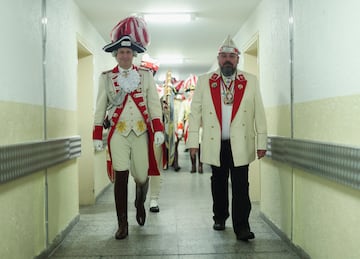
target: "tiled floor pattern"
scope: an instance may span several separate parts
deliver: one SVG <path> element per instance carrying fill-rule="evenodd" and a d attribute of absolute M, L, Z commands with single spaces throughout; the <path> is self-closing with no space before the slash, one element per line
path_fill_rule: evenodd
<path fill-rule="evenodd" d="M 205 165 L 203 174 L 190 173 L 190 166 L 189 153 L 184 152 L 182 144 L 179 148 L 181 171 L 175 172 L 170 168 L 162 173 L 162 186 L 159 203 L 161 213 L 152 213 L 148 211 L 149 200 L 146 201 L 147 211 L 147 217 L 145 225 L 141 227 L 137 223 L 135 218 L 134 197 L 134 184 L 133 179 L 129 177 L 129 211 L 128 215 L 129 227 L 129 236 L 123 240 L 115 240 L 114 236 L 117 226 L 112 185 L 101 195 L 95 205 L 80 208 L 80 220 L 51 257 L 55 259 L 96 258 L 137 258 L 190 259 L 194 258 L 205 259 L 243 258 L 252 259 L 288 259 L 299 258 L 285 242 L 281 240 L 259 216 L 259 204 L 254 203 L 251 214 L 250 223 L 256 238 L 248 243 L 237 241 L 232 229 L 231 219 L 227 220 L 225 231 L 213 231 L 212 226 L 212 203 L 210 187 L 210 167 Z"/>

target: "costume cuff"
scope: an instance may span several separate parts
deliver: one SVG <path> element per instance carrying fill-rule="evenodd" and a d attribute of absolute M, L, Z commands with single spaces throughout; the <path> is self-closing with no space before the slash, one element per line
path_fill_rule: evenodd
<path fill-rule="evenodd" d="M 93 140 L 102 140 L 102 136 L 103 126 L 96 126 L 98 125 L 94 126 L 93 133 Z"/>
<path fill-rule="evenodd" d="M 154 119 L 153 118 L 152 123 L 154 132 L 160 131 L 164 131 L 164 127 L 160 119 L 158 118 Z"/>

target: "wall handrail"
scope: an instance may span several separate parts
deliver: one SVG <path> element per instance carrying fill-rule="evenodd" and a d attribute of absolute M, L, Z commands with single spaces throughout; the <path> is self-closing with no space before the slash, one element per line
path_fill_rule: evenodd
<path fill-rule="evenodd" d="M 294 167 L 299 168 L 311 173 L 360 190 L 360 148 L 349 146 L 332 144 L 313 141 L 287 138 L 286 137 L 270 136 L 268 139 L 266 156 L 274 160 L 289 164 Z"/>
<path fill-rule="evenodd" d="M 33 142 L 15 144 L 11 145 L 0 146 L 0 184 L 14 180 L 18 178 L 47 168 L 77 157 L 81 156 L 81 140 L 80 136 L 72 136 L 70 137 Z"/>

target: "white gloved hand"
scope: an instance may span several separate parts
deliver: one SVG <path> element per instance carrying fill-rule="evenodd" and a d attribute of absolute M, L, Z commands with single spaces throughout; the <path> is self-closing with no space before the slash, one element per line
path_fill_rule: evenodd
<path fill-rule="evenodd" d="M 159 146 L 164 143 L 165 138 L 163 132 L 159 131 L 157 131 L 156 133 L 155 131 L 154 138 L 154 144 L 157 146 Z"/>
<path fill-rule="evenodd" d="M 103 150 L 103 141 L 101 140 L 93 140 L 93 144 L 94 148 L 96 151 L 100 151 Z"/>
<path fill-rule="evenodd" d="M 183 129 L 178 129 L 177 132 L 178 139 L 181 139 L 183 135 Z"/>

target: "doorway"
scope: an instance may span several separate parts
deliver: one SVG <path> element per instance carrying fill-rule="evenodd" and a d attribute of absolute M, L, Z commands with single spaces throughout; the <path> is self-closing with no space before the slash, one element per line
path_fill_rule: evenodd
<path fill-rule="evenodd" d="M 259 81 L 259 63 L 258 57 L 259 41 L 259 37 L 258 33 L 253 36 L 243 50 L 243 69 L 244 71 L 255 75 Z M 249 181 L 250 187 L 249 189 L 251 201 L 260 201 L 261 197 L 260 178 L 260 164 L 258 159 L 257 159 L 249 165 Z"/>
<path fill-rule="evenodd" d="M 93 108 L 93 54 L 78 40 L 77 47 L 78 56 L 77 87 L 77 101 L 78 105 L 77 108 L 78 128 L 81 139 L 81 156 L 79 159 L 79 204 L 84 205 L 95 204 L 94 183 L 94 155 L 92 143 Z"/>

